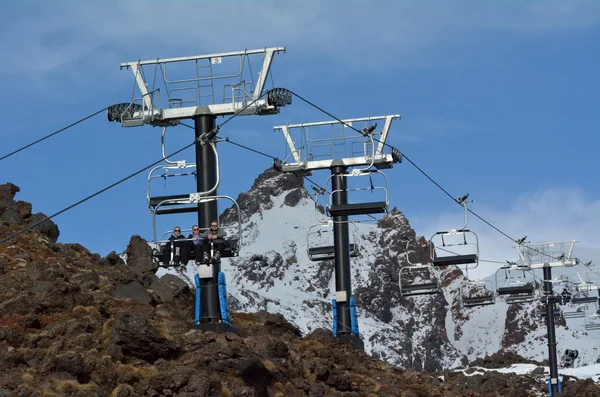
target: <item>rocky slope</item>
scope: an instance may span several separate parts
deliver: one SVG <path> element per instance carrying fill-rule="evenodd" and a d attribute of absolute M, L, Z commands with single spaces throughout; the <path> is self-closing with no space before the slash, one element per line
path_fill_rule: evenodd
<path fill-rule="evenodd" d="M 240 334 L 203 334 L 189 330 L 193 312 L 193 295 L 185 281 L 171 275 L 158 278 L 148 243 L 135 235 L 127 247 L 127 265 L 114 252 L 103 258 L 80 245 L 56 243 L 58 228 L 49 220 L 43 228 L 23 234 L 0 246 L 0 396 L 111 396 L 364 396 L 515 396 L 540 395 L 544 389 L 543 381 L 533 376 L 513 376 L 490 372 L 483 375 L 466 376 L 463 372 L 422 373 L 393 366 L 340 344 L 326 330 L 316 329 L 306 335 L 280 315 L 261 311 L 254 313 L 233 313 L 233 323 Z M 13 201 L 18 189 L 15 185 L 0 185 L 0 238 L 6 237 L 31 222 L 31 206 Z M 600 389 L 588 381 L 574 380 L 566 385 L 565 396 L 591 396 L 600 394 Z"/>

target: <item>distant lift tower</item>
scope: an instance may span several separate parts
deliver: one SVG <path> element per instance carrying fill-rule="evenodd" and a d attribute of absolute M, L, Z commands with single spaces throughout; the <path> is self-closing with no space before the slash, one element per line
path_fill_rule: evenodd
<path fill-rule="evenodd" d="M 186 57 L 160 59 L 122 63 L 121 69 L 126 68 L 132 71 L 140 95 L 129 102 L 111 106 L 108 110 L 108 121 L 119 121 L 124 128 L 148 124 L 165 128 L 178 125 L 182 119 L 194 119 L 196 158 L 196 189 L 193 193 L 147 198 L 152 215 L 197 212 L 199 229 L 209 230 L 211 221 L 218 219 L 217 199 L 229 197 L 218 195 L 219 176 L 216 143 L 216 117 L 230 115 L 267 115 L 279 113 L 279 108 L 291 102 L 291 95 L 288 90 L 276 88 L 265 90 L 268 75 L 274 55 L 285 51 L 284 47 L 269 48 Z M 196 278 L 196 312 L 194 327 L 204 331 L 235 331 L 230 324 L 226 297 L 224 276 L 221 271 L 221 264 L 218 258 L 199 263 Z M 251 59 L 262 56 L 262 65 L 257 76 L 252 74 Z M 166 98 L 165 105 L 161 101 L 161 95 Z"/>
<path fill-rule="evenodd" d="M 333 225 L 333 246 L 320 247 L 332 250 L 327 257 L 334 259 L 336 292 L 333 301 L 333 334 L 342 341 L 364 351 L 364 343 L 359 334 L 355 302 L 351 286 L 351 271 L 350 267 L 351 247 L 349 236 L 349 216 L 356 216 L 387 213 L 389 201 L 387 178 L 378 170 L 392 168 L 393 164 L 401 161 L 401 155 L 396 149 L 384 151 L 386 141 L 392 121 L 401 115 L 360 118 L 338 121 L 330 121 L 277 126 L 273 129 L 283 133 L 290 150 L 289 156 L 282 161 L 276 160 L 274 165 L 279 171 L 292 173 L 298 176 L 306 176 L 317 170 L 329 169 L 331 173 L 327 183 L 327 213 Z M 378 201 L 349 203 L 348 192 L 359 197 L 362 192 L 378 195 Z M 372 178 L 379 176 L 384 178 L 385 186 L 374 186 Z M 349 126 L 364 124 L 360 134 Z M 381 131 L 375 131 L 378 121 L 384 121 Z M 356 180 L 356 186 L 348 186 L 348 179 Z M 369 187 L 360 187 L 360 181 L 370 183 Z"/>
<path fill-rule="evenodd" d="M 536 243 L 532 244 L 523 242 L 516 246 L 522 264 L 514 266 L 519 270 L 530 270 L 543 269 L 543 274 L 544 292 L 542 300 L 546 305 L 546 311 L 545 315 L 547 328 L 549 357 L 550 377 L 548 380 L 549 391 L 550 395 L 561 392 L 562 387 L 558 376 L 558 362 L 557 358 L 554 316 L 556 300 L 553 290 L 552 267 L 572 267 L 578 265 L 578 260 L 572 257 L 573 248 L 576 240 L 569 241 Z"/>

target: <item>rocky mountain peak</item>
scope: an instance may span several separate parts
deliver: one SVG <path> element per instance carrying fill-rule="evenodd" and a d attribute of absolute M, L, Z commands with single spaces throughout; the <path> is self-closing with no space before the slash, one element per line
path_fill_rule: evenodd
<path fill-rule="evenodd" d="M 296 206 L 302 198 L 308 198 L 310 193 L 305 189 L 303 178 L 297 177 L 292 174 L 280 172 L 271 167 L 259 175 L 255 180 L 249 191 L 241 193 L 236 200 L 240 208 L 242 222 L 246 222 L 253 214 L 260 213 L 273 207 L 272 197 L 277 197 L 285 193 L 284 205 L 291 207 Z M 221 215 L 220 222 L 224 224 L 231 224 L 237 221 L 236 207 L 232 206 Z"/>
<path fill-rule="evenodd" d="M 15 195 L 20 192 L 20 188 L 9 182 L 4 184 L 0 185 L 0 233 L 8 235 L 10 231 L 16 231 L 16 229 L 28 226 L 28 225 L 40 222 L 48 217 L 42 213 L 32 214 L 32 205 L 27 202 L 14 200 Z M 57 241 L 60 233 L 58 227 L 55 223 L 48 219 L 33 229 L 38 232 L 53 242 Z"/>

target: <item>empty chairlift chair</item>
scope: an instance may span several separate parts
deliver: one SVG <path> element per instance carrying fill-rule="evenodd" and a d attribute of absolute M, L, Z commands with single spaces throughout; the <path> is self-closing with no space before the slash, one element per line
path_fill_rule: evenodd
<path fill-rule="evenodd" d="M 334 260 L 335 256 L 335 248 L 333 240 L 333 222 L 331 222 L 314 225 L 310 227 L 307 233 L 307 253 L 310 260 L 313 261 Z M 355 224 L 352 223 L 353 228 L 352 229 L 350 245 L 350 257 L 357 257 L 359 253 L 359 248 L 356 242 L 357 229 Z"/>
<path fill-rule="evenodd" d="M 439 277 L 436 270 L 430 264 L 414 264 L 410 261 L 408 248 L 411 241 L 407 241 L 406 249 L 405 250 L 406 260 L 408 264 L 400 269 L 399 277 L 400 289 L 401 295 L 406 296 L 430 295 L 440 293 L 440 284 Z"/>
<path fill-rule="evenodd" d="M 482 306 L 495 304 L 495 295 L 494 286 L 492 282 L 488 280 L 467 280 L 461 284 L 460 291 L 460 299 L 464 307 Z"/>
<path fill-rule="evenodd" d="M 597 313 L 588 313 L 585 317 L 585 325 L 584 325 L 586 330 L 600 330 L 600 314 L 596 312 Z"/>
<path fill-rule="evenodd" d="M 333 204 L 333 197 L 335 194 L 342 193 L 342 190 L 331 190 L 327 197 L 327 212 L 330 217 L 382 214 L 387 214 L 389 203 L 389 193 L 387 176 L 383 172 L 375 170 L 354 170 L 353 172 L 343 175 L 349 177 L 353 177 L 357 179 L 361 177 L 369 177 L 370 187 L 355 187 L 343 189 L 349 194 L 353 193 L 369 191 L 373 193 L 378 193 L 381 200 L 365 202 L 340 204 L 336 205 Z M 380 175 L 384 178 L 385 186 L 374 186 L 372 177 L 375 175 Z M 329 187 L 330 181 L 334 175 L 331 175 L 326 183 Z"/>
<path fill-rule="evenodd" d="M 536 281 L 532 269 L 519 269 L 512 267 L 503 267 L 497 270 L 496 275 L 497 294 L 503 298 L 508 303 L 512 304 L 532 302 L 535 298 L 536 288 Z M 498 277 L 504 274 L 504 279 Z"/>
<path fill-rule="evenodd" d="M 439 278 L 436 274 L 436 270 L 429 265 L 417 264 L 411 265 L 400 268 L 400 291 L 403 296 L 407 296 L 430 295 L 440 293 L 440 285 Z"/>
<path fill-rule="evenodd" d="M 430 253 L 432 260 L 432 264 L 437 267 L 442 266 L 457 265 L 455 266 L 465 265 L 467 273 L 469 269 L 477 268 L 479 260 L 479 249 L 478 238 L 476 234 L 467 228 L 468 222 L 467 195 L 456 200 L 464 207 L 464 225 L 458 229 L 451 229 L 448 231 L 441 231 L 434 234 L 429 241 Z"/>

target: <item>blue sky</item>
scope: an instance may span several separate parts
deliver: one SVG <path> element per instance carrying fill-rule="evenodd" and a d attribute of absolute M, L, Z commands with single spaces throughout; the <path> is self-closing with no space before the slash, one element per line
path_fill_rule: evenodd
<path fill-rule="evenodd" d="M 133 82 L 131 71 L 119 70 L 120 62 L 278 46 L 287 46 L 287 52 L 276 56 L 272 68 L 275 85 L 293 90 L 341 118 L 400 113 L 403 119 L 394 123 L 389 140 L 454 196 L 470 193 L 471 209 L 516 239 L 526 235 L 532 241 L 579 239 L 580 245 L 600 250 L 600 188 L 597 182 L 598 119 L 597 112 L 600 83 L 600 3 L 593 1 L 430 1 L 304 1 L 220 1 L 38 2 L 28 1 L 7 3 L 0 18 L 0 52 L 1 104 L 4 114 L 1 156 L 110 104 L 131 101 Z M 160 129 L 148 126 L 125 129 L 101 115 L 0 163 L 0 183 L 13 182 L 23 189 L 16 198 L 32 202 L 34 209 L 50 215 L 160 158 Z M 77 242 L 103 255 L 113 250 L 123 251 L 133 233 L 151 239 L 152 224 L 145 202 L 147 172 L 54 219 L 61 231 L 60 242 Z M 462 210 L 406 161 L 387 172 L 391 185 L 391 202 L 405 213 L 417 233 L 428 236 L 438 230 L 462 225 Z M 328 120 L 327 116 L 297 100 L 277 116 L 235 118 L 219 135 L 279 157 L 284 157 L 284 138 L 272 132 L 275 125 Z M 221 193 L 235 197 L 250 187 L 255 177 L 271 164 L 270 160 L 227 144 L 218 145 L 223 160 Z M 515 259 L 509 240 L 475 219 L 469 225 L 480 237 L 482 258 L 493 260 Z M 173 150 L 193 140 L 193 131 L 182 127 L 173 131 Z M 324 183 L 328 173 L 318 173 L 311 179 Z"/>

